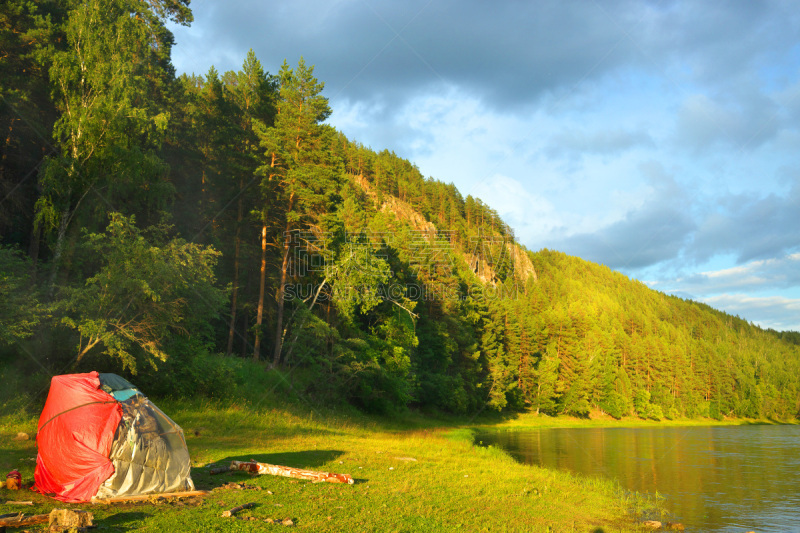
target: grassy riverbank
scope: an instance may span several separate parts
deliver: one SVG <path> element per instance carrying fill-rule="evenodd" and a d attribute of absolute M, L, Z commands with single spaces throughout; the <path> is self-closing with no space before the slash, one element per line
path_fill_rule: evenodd
<path fill-rule="evenodd" d="M 504 416 L 484 412 L 474 419 L 408 412 L 401 417 L 370 417 L 347 406 L 334 408 L 314 406 L 293 394 L 288 381 L 277 374 L 252 371 L 240 376 L 226 400 L 154 400 L 184 428 L 194 465 L 192 476 L 198 488 L 214 491 L 205 498 L 181 502 L 125 504 L 111 507 L 67 506 L 92 510 L 105 531 L 233 531 L 268 530 L 279 526 L 262 522 L 220 518 L 221 511 L 254 501 L 255 506 L 239 516 L 292 520 L 300 531 L 581 531 L 599 532 L 636 531 L 641 518 L 660 518 L 652 500 L 638 495 L 624 494 L 615 482 L 519 464 L 499 449 L 473 446 L 473 430 L 495 429 L 511 431 L 553 427 L 621 427 L 775 423 L 779 421 L 729 420 L 696 420 L 654 421 L 635 418 L 616 420 L 596 412 L 591 419 L 538 416 L 532 413 Z M 8 374 L 0 399 L 0 472 L 20 469 L 27 486 L 32 482 L 36 452 L 34 440 L 14 440 L 19 432 L 34 436 L 47 381 L 27 380 L 16 374 Z M 356 485 L 313 484 L 289 479 L 234 473 L 212 476 L 208 472 L 213 465 L 222 465 L 233 459 L 256 460 L 302 468 L 347 473 L 357 479 Z M 24 508 L 26 514 L 44 513 L 63 504 L 29 491 L 15 492 L 0 488 L 0 514 L 20 510 L 2 503 L 8 500 L 32 500 L 36 505 Z M 221 488 L 232 481 L 262 490 L 242 490 Z M 39 391 L 25 395 L 21 390 Z"/>
<path fill-rule="evenodd" d="M 613 427 L 655 427 L 718 426 L 747 425 L 796 424 L 800 423 L 797 419 L 786 420 L 768 419 L 726 418 L 719 420 L 708 418 L 701 418 L 693 419 L 681 418 L 673 420 L 663 419 L 658 421 L 636 417 L 624 417 L 619 420 L 599 412 L 593 412 L 590 418 L 579 418 L 566 416 L 552 417 L 530 413 L 523 413 L 500 420 L 492 420 L 478 419 L 474 425 L 483 429 L 489 428 L 503 430 L 525 430 L 541 428 Z"/>
<path fill-rule="evenodd" d="M 473 446 L 471 431 L 454 423 L 413 416 L 389 422 L 352 412 L 320 411 L 301 404 L 256 407 L 240 401 L 160 401 L 159 405 L 184 428 L 195 467 L 192 474 L 198 489 L 216 489 L 203 499 L 178 503 L 146 503 L 98 507 L 87 505 L 65 505 L 29 491 L 15 493 L 2 488 L 0 500 L 34 500 L 34 508 L 24 508 L 26 514 L 44 513 L 55 507 L 91 508 L 106 531 L 232 531 L 269 530 L 278 526 L 261 521 L 245 521 L 219 517 L 223 510 L 254 501 L 256 506 L 239 514 L 243 517 L 292 519 L 298 529 L 309 531 L 452 531 L 636 531 L 636 513 L 648 503 L 639 496 L 623 495 L 615 483 L 518 464 L 501 451 Z M 242 472 L 211 476 L 208 467 L 235 459 L 252 460 L 351 474 L 358 482 L 354 485 L 315 484 L 270 476 L 252 477 Z M 33 440 L 13 440 L 18 432 L 34 433 L 37 418 L 29 415 L 5 416 L 0 425 L 0 470 L 20 469 L 27 484 L 32 482 L 36 450 Z M 219 488 L 233 480 L 262 490 L 240 490 Z M 0 503 L 1 513 L 19 510 Z"/>

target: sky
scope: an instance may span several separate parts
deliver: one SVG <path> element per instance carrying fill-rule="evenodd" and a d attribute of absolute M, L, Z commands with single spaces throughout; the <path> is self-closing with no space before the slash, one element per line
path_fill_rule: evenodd
<path fill-rule="evenodd" d="M 170 26 L 177 42 L 171 57 L 178 73 L 205 74 L 212 65 L 220 72 L 239 69 L 251 47 L 267 71 L 277 73 L 284 60 L 295 66 L 301 56 L 313 66 L 334 111 L 328 122 L 350 138 L 376 150 L 388 149 L 416 164 L 424 175 L 449 183 L 491 205 L 514 229 L 518 240 L 531 250 L 554 249 L 605 265 L 661 291 L 700 301 L 764 327 L 800 331 L 800 9 L 791 1 L 632 1 L 412 0 L 399 1 L 346 0 L 192 0 L 194 20 L 190 27 Z"/>

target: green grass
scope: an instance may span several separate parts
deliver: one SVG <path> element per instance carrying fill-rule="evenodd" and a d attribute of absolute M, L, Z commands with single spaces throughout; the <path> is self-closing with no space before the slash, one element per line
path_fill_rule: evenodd
<path fill-rule="evenodd" d="M 617 482 L 519 464 L 498 448 L 473 445 L 473 431 L 493 428 L 512 431 L 532 428 L 780 423 L 776 421 L 730 420 L 681 420 L 656 422 L 633 418 L 618 420 L 596 415 L 591 419 L 538 416 L 534 414 L 504 415 L 485 412 L 474 418 L 411 412 L 396 417 L 370 417 L 348 406 L 314 406 L 296 395 L 288 379 L 278 372 L 264 372 L 261 366 L 237 359 L 235 379 L 219 389 L 226 393 L 220 400 L 154 400 L 158 405 L 184 428 L 193 462 L 192 476 L 198 489 L 213 490 L 208 496 L 191 500 L 102 506 L 64 504 L 27 490 L 16 492 L 0 489 L 0 514 L 23 510 L 27 514 L 42 514 L 60 506 L 91 510 L 104 531 L 274 531 L 279 525 L 220 517 L 222 511 L 251 501 L 257 505 L 237 516 L 276 519 L 291 518 L 299 531 L 507 531 L 602 532 L 637 531 L 642 518 L 659 518 L 661 511 L 658 499 L 623 492 Z M 34 440 L 14 440 L 19 431 L 34 435 L 47 380 L 26 378 L 17 372 L 0 372 L 6 385 L 0 395 L 0 437 L 0 473 L 19 469 L 27 487 L 32 483 L 36 453 Z M 234 473 L 210 476 L 209 467 L 226 464 L 232 459 L 260 461 L 309 469 L 348 473 L 358 481 L 355 485 L 316 484 L 290 479 Z M 236 490 L 220 488 L 233 480 L 262 490 Z M 33 500 L 33 508 L 2 505 L 6 500 Z M 18 390 L 31 390 L 29 397 Z"/>
<path fill-rule="evenodd" d="M 298 530 L 311 531 L 602 531 L 637 531 L 637 516 L 650 502 L 637 495 L 625 495 L 613 481 L 578 477 L 572 474 L 519 464 L 499 449 L 474 446 L 469 425 L 451 418 L 435 419 L 412 414 L 393 420 L 370 418 L 348 409 L 314 410 L 305 404 L 291 401 L 279 408 L 275 398 L 266 406 L 231 400 L 156 402 L 184 428 L 194 465 L 192 476 L 198 489 L 215 489 L 207 497 L 183 502 L 122 504 L 112 506 L 66 505 L 27 490 L 16 494 L 1 488 L 0 503 L 10 499 L 35 501 L 35 507 L 17 508 L 0 504 L 0 514 L 24 509 L 27 514 L 45 513 L 56 507 L 90 509 L 105 531 L 271 531 L 284 526 L 220 517 L 221 511 L 252 501 L 257 505 L 237 516 L 278 519 L 291 518 Z M 259 461 L 304 468 L 352 474 L 357 480 L 356 485 L 318 484 L 283 478 L 235 473 L 210 476 L 209 467 L 224 464 L 233 459 Z M 34 442 L 13 440 L 19 430 L 34 435 L 36 416 L 17 415 L 4 417 L 0 426 L 0 470 L 20 469 L 26 484 L 32 483 L 36 452 Z M 218 488 L 234 480 L 263 490 L 235 490 Z"/>

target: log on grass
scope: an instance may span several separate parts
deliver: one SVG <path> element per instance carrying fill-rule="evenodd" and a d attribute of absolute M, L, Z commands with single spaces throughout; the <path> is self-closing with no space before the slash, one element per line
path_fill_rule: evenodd
<path fill-rule="evenodd" d="M 239 470 L 262 475 L 272 475 L 307 480 L 314 482 L 324 482 L 354 484 L 354 480 L 350 475 L 325 472 L 320 472 L 258 462 L 250 460 L 250 462 L 232 461 L 231 463 L 230 470 Z"/>
<path fill-rule="evenodd" d="M 209 491 L 198 490 L 200 491 L 171 492 L 169 493 L 158 493 L 132 496 L 107 498 L 102 499 L 96 498 L 92 498 L 91 502 L 94 504 L 117 503 L 139 501 L 147 501 L 152 499 L 165 498 L 183 498 L 208 495 Z"/>
<path fill-rule="evenodd" d="M 232 517 L 238 512 L 242 510 L 251 508 L 255 506 L 255 502 L 250 502 L 252 503 L 247 503 L 223 512 L 221 516 L 224 517 Z"/>
<path fill-rule="evenodd" d="M 0 518 L 0 527 L 13 527 L 11 528 L 30 526 L 39 524 L 48 523 L 50 515 L 48 514 L 25 516 L 22 512 L 12 517 L 6 517 Z"/>

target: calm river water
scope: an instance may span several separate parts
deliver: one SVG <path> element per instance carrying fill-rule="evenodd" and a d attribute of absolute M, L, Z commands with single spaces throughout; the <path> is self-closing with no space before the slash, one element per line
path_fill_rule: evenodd
<path fill-rule="evenodd" d="M 481 432 L 475 440 L 500 447 L 522 462 L 553 468 L 567 469 L 585 475 L 599 475 L 617 479 L 624 488 L 643 492 L 658 493 L 666 498 L 666 506 L 672 514 L 669 520 L 684 523 L 686 531 L 743 532 L 782 532 L 800 531 L 800 426 L 750 425 L 749 426 L 547 429 L 524 431 Z"/>

